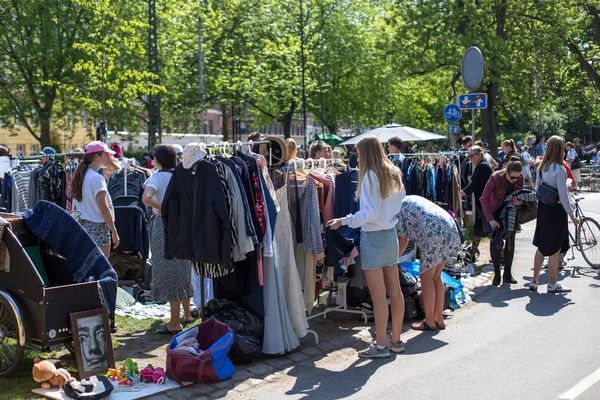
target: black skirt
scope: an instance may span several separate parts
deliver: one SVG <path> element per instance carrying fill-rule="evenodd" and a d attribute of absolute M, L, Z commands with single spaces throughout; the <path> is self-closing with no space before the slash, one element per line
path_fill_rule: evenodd
<path fill-rule="evenodd" d="M 569 242 L 568 220 L 568 216 L 561 204 L 558 204 L 554 207 L 548 206 L 538 201 L 538 210 L 536 224 L 536 228 L 533 243 L 544 256 L 551 256 L 561 251 L 565 252 L 564 245 Z"/>

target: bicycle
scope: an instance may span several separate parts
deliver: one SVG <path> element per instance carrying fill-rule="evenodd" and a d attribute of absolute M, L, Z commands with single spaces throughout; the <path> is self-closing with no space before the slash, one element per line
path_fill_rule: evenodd
<path fill-rule="evenodd" d="M 600 247 L 596 247 L 600 239 L 600 225 L 597 221 L 590 217 L 585 216 L 579 204 L 579 202 L 586 197 L 579 196 L 575 197 L 576 211 L 576 217 L 580 222 L 576 229 L 575 238 L 569 229 L 569 236 L 573 245 L 571 249 L 572 253 L 572 259 L 574 259 L 574 252 L 573 248 L 576 248 L 582 255 L 585 260 L 592 268 L 596 269 L 600 268 Z"/>

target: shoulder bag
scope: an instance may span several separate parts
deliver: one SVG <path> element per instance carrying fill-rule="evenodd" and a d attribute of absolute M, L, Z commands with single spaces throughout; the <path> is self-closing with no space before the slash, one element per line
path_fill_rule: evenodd
<path fill-rule="evenodd" d="M 552 207 L 556 206 L 559 202 L 559 198 L 558 189 L 551 186 L 540 180 L 540 184 L 536 192 L 536 194 L 540 202 L 548 206 Z M 542 173 L 540 170 L 538 179 L 542 179 Z"/>

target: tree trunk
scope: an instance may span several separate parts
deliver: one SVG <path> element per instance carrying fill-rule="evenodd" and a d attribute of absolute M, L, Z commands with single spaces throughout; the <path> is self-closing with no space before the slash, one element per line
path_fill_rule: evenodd
<path fill-rule="evenodd" d="M 41 148 L 48 146 L 52 146 L 52 141 L 50 129 L 50 117 L 51 113 L 47 110 L 43 110 L 39 113 L 40 133 L 40 142 Z"/>
<path fill-rule="evenodd" d="M 290 106 L 290 107 L 286 113 L 280 121 L 281 122 L 283 126 L 284 138 L 287 139 L 290 137 L 292 120 L 294 115 L 296 106 L 295 102 L 293 102 Z"/>
<path fill-rule="evenodd" d="M 495 82 L 488 85 L 487 92 L 487 108 L 482 111 L 482 126 L 483 136 L 485 140 L 489 145 L 489 149 L 493 158 L 496 156 L 497 144 L 497 121 L 495 112 L 495 108 L 499 86 L 497 82 Z"/>

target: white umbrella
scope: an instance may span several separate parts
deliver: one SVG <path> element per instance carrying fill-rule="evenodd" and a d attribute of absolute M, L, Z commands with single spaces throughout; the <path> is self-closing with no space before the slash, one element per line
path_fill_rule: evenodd
<path fill-rule="evenodd" d="M 354 145 L 365 136 L 370 135 L 376 136 L 382 143 L 386 143 L 391 137 L 398 137 L 403 141 L 410 142 L 448 139 L 445 136 L 410 127 L 391 123 L 393 124 L 385 125 L 345 141 L 339 145 Z"/>

